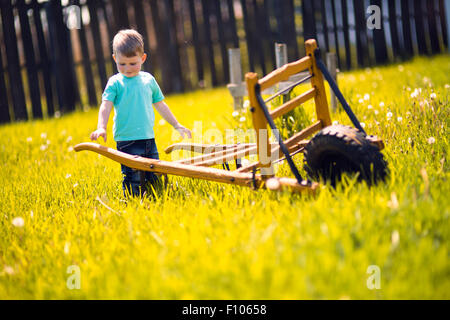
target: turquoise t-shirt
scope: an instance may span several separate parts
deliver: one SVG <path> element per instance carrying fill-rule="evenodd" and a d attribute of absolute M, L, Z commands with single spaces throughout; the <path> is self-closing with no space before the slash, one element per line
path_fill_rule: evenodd
<path fill-rule="evenodd" d="M 107 100 L 113 102 L 115 112 L 114 117 L 113 133 L 115 141 L 122 141 L 146 139 L 154 138 L 154 113 L 152 104 L 162 101 L 164 97 L 158 84 L 153 76 L 149 73 L 141 71 L 136 77 L 127 77 L 119 73 L 115 74 L 110 78 L 102 95 L 102 100 Z"/>

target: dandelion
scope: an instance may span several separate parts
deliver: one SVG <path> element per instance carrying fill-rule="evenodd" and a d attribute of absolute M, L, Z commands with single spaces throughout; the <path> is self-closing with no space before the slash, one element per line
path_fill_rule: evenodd
<path fill-rule="evenodd" d="M 67 134 L 67 132 L 64 128 L 63 132 L 62 130 L 60 134 L 63 136 Z"/>
<path fill-rule="evenodd" d="M 361 127 L 364 128 L 366 127 L 366 124 L 364 122 L 360 122 Z"/>
<path fill-rule="evenodd" d="M 21 217 L 17 217 L 12 220 L 12 224 L 16 227 L 20 228 L 24 226 L 24 219 Z"/>
<path fill-rule="evenodd" d="M 72 140 L 72 136 L 70 136 L 66 139 L 66 143 L 70 143 Z"/>
<path fill-rule="evenodd" d="M 78 183 L 76 183 L 73 185 L 73 189 L 74 188 L 78 187 Z"/>
<path fill-rule="evenodd" d="M 33 142 L 32 141 L 32 137 L 27 137 L 26 141 L 29 143 Z"/>
<path fill-rule="evenodd" d="M 373 107 L 370 103 L 367 108 L 370 110 L 371 109 L 373 109 Z"/>
<path fill-rule="evenodd" d="M 388 121 L 389 120 L 391 119 L 393 115 L 392 112 L 388 112 L 386 115 Z"/>
<path fill-rule="evenodd" d="M 68 174 L 66 174 L 65 178 L 68 179 L 72 176 L 71 175 L 69 172 Z"/>
<path fill-rule="evenodd" d="M 400 122 L 402 122 L 403 118 L 402 120 L 402 117 L 398 116 L 400 117 L 397 117 L 397 121 Z"/>
<path fill-rule="evenodd" d="M 365 103 L 363 102 L 365 101 L 361 98 L 357 101 L 361 104 Z"/>
<path fill-rule="evenodd" d="M 250 107 L 250 103 L 249 100 L 246 100 L 243 105 L 244 108 L 246 109 Z"/>
<path fill-rule="evenodd" d="M 48 149 L 48 145 L 44 144 L 46 145 L 41 145 L 40 148 L 41 151 L 44 151 Z"/>
<path fill-rule="evenodd" d="M 370 98 L 370 96 L 367 92 L 364 96 L 364 100 L 367 100 L 367 102 Z"/>
<path fill-rule="evenodd" d="M 334 125 L 338 125 L 339 123 L 340 122 L 336 120 L 331 123 Z"/>
<path fill-rule="evenodd" d="M 445 84 L 444 88 L 445 86 L 445 89 L 450 89 L 450 84 Z"/>
<path fill-rule="evenodd" d="M 46 132 L 42 132 L 40 136 L 42 139 L 46 139 L 47 137 L 47 133 Z"/>
<path fill-rule="evenodd" d="M 378 110 L 374 110 L 374 114 L 377 115 L 379 114 L 379 111 Z"/>
<path fill-rule="evenodd" d="M 433 137 L 429 137 L 427 140 L 428 143 L 430 144 L 434 144 L 435 142 L 435 138 Z"/>
<path fill-rule="evenodd" d="M 384 102 L 380 102 L 379 104 L 379 108 L 380 106 L 381 108 L 385 106 L 385 103 Z"/>
<path fill-rule="evenodd" d="M 245 122 L 246 119 L 245 116 L 241 116 L 243 117 L 240 117 L 239 121 L 241 122 Z"/>
<path fill-rule="evenodd" d="M 407 140 L 408 144 L 411 144 L 412 142 L 411 136 L 410 138 L 409 136 Z"/>
<path fill-rule="evenodd" d="M 417 88 L 411 93 L 410 97 L 412 98 L 416 98 L 421 94 L 422 90 L 421 88 Z"/>
<path fill-rule="evenodd" d="M 69 146 L 67 150 L 68 152 L 72 152 L 74 150 L 72 146 Z"/>
<path fill-rule="evenodd" d="M 10 266 L 5 265 L 4 268 L 4 272 L 9 275 L 13 275 L 15 273 L 14 269 Z"/>
<path fill-rule="evenodd" d="M 433 100 L 436 99 L 437 96 L 436 93 L 435 94 L 434 92 L 430 94 L 430 98 Z"/>
<path fill-rule="evenodd" d="M 232 114 L 233 117 L 237 117 L 239 114 L 240 113 L 236 111 L 235 110 Z"/>
<path fill-rule="evenodd" d="M 50 145 L 51 141 L 47 139 L 46 144 L 49 145 Z"/>
<path fill-rule="evenodd" d="M 398 231 L 396 230 L 394 230 L 391 235 L 391 241 L 392 245 L 394 248 L 398 246 L 400 240 L 400 236 Z"/>
<path fill-rule="evenodd" d="M 162 126 L 166 123 L 165 120 L 161 119 L 161 121 L 160 119 L 158 123 L 161 127 Z"/>

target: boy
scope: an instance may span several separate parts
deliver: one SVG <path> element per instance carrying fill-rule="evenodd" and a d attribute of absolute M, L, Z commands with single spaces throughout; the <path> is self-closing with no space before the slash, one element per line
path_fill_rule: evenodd
<path fill-rule="evenodd" d="M 106 143 L 106 134 L 107 122 L 113 106 L 115 111 L 113 129 L 114 139 L 117 143 L 117 150 L 130 154 L 159 159 L 159 155 L 156 147 L 153 128 L 154 124 L 154 115 L 152 104 L 161 116 L 177 130 L 182 137 L 186 136 L 191 138 L 191 131 L 179 124 L 167 105 L 164 101 L 164 97 L 154 77 L 150 74 L 139 70 L 148 56 L 144 52 L 143 38 L 137 31 L 130 29 L 118 31 L 113 40 L 113 58 L 116 63 L 119 72 L 109 79 L 102 96 L 97 129 L 90 136 L 91 140 L 97 140 L 101 135 Z M 145 191 L 140 189 L 144 182 L 154 185 L 159 184 L 159 179 L 154 173 L 137 171 L 121 164 L 121 169 L 124 176 L 122 185 L 125 197 L 128 193 L 135 195 L 139 195 Z"/>

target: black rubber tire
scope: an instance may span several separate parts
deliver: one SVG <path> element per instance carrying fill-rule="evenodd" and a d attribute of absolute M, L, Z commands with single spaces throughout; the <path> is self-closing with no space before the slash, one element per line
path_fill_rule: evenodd
<path fill-rule="evenodd" d="M 341 179 L 342 173 L 359 173 L 359 181 L 364 180 L 370 185 L 379 181 L 383 181 L 387 175 L 387 164 L 378 148 L 365 139 L 364 133 L 350 126 L 338 125 L 333 125 L 325 128 L 315 135 L 305 147 L 304 155 L 305 169 L 310 177 L 315 180 L 322 179 L 326 181 L 330 181 L 331 185 L 335 186 L 337 181 Z"/>

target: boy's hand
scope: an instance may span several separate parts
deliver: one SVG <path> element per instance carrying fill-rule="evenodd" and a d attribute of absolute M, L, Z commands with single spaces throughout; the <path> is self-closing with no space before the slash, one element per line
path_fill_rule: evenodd
<path fill-rule="evenodd" d="M 100 128 L 91 133 L 90 138 L 92 140 L 97 140 L 101 135 L 106 143 L 107 137 L 106 130 L 104 128 Z"/>
<path fill-rule="evenodd" d="M 184 139 L 185 135 L 189 138 L 192 138 L 192 135 L 190 130 L 179 124 L 174 127 L 178 132 L 179 132 L 183 139 Z"/>

